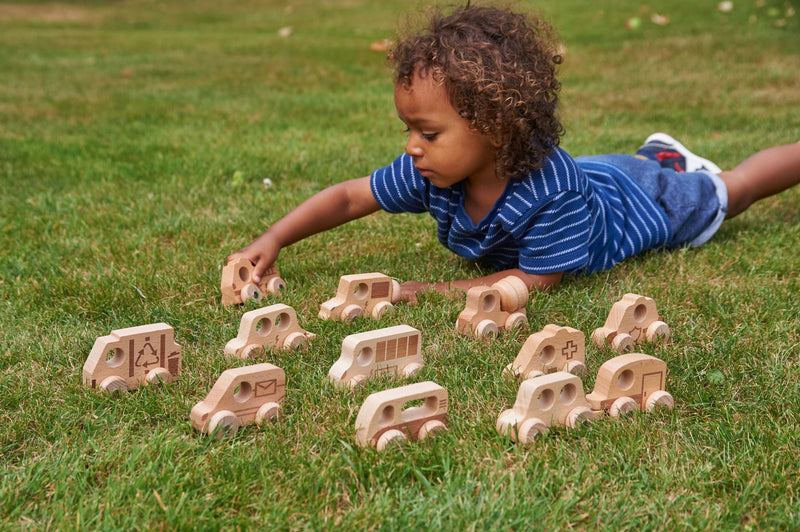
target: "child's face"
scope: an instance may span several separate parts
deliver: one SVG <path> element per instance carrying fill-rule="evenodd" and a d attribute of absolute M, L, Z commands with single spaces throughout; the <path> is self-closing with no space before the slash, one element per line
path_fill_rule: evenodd
<path fill-rule="evenodd" d="M 468 122 L 453 108 L 443 86 L 435 82 L 430 75 L 415 74 L 410 86 L 399 83 L 395 86 L 394 99 L 398 115 L 408 128 L 409 137 L 405 152 L 413 158 L 414 165 L 420 173 L 438 187 L 445 188 L 468 178 L 473 183 L 486 180 L 496 181 L 495 168 L 496 148 L 487 137 L 471 129 Z"/>

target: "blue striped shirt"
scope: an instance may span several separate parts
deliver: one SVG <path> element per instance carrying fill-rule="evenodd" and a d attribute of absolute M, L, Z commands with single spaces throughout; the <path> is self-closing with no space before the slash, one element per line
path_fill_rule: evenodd
<path fill-rule="evenodd" d="M 438 223 L 438 239 L 446 247 L 460 256 L 482 262 L 496 269 L 518 268 L 527 273 L 540 274 L 557 272 L 576 273 L 591 273 L 610 268 L 619 261 L 648 249 L 664 246 L 671 237 L 671 228 L 665 213 L 630 175 L 607 162 L 582 158 L 578 163 L 562 149 L 557 149 L 547 160 L 544 167 L 523 179 L 510 179 L 503 194 L 488 215 L 476 225 L 464 210 L 464 182 L 445 188 L 435 187 L 414 168 L 412 158 L 404 153 L 391 164 L 372 173 L 370 181 L 372 191 L 381 208 L 391 213 L 408 212 L 414 213 L 429 212 Z"/>

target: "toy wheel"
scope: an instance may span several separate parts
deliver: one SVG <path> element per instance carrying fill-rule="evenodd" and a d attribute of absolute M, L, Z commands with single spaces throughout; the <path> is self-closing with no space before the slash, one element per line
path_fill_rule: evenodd
<path fill-rule="evenodd" d="M 524 380 L 526 380 L 542 376 L 545 374 L 541 371 L 537 370 L 531 370 L 531 371 L 524 375 Z"/>
<path fill-rule="evenodd" d="M 148 372 L 146 376 L 146 381 L 150 384 L 155 384 L 170 383 L 173 379 L 171 374 L 165 368 L 161 367 L 157 367 Z"/>
<path fill-rule="evenodd" d="M 476 335 L 479 339 L 487 336 L 496 336 L 498 332 L 498 328 L 496 324 L 491 320 L 482 320 L 477 326 L 475 330 Z"/>
<path fill-rule="evenodd" d="M 533 443 L 536 437 L 544 434 L 549 430 L 543 421 L 537 418 L 532 418 L 525 421 L 519 426 L 518 433 L 518 441 L 523 444 L 529 444 Z"/>
<path fill-rule="evenodd" d="M 567 371 L 572 374 L 582 377 L 585 377 L 587 373 L 586 365 L 582 362 L 573 360 L 567 364 Z"/>
<path fill-rule="evenodd" d="M 363 375 L 356 375 L 349 380 L 349 384 L 352 388 L 356 388 L 364 384 L 367 380 L 367 376 Z"/>
<path fill-rule="evenodd" d="M 514 368 L 513 363 L 508 365 L 503 369 L 502 373 L 504 377 L 514 380 L 520 379 L 520 373 L 519 368 Z"/>
<path fill-rule="evenodd" d="M 635 400 L 629 397 L 620 397 L 613 402 L 609 410 L 609 416 L 616 419 L 626 415 L 630 414 L 636 410 L 638 406 Z"/>
<path fill-rule="evenodd" d="M 527 324 L 527 316 L 523 313 L 512 313 L 507 319 L 505 323 L 505 328 L 511 330 L 509 329 L 521 328 Z"/>
<path fill-rule="evenodd" d="M 254 284 L 248 283 L 241 288 L 240 294 L 242 301 L 252 300 L 256 302 L 260 302 L 262 298 L 262 294 L 260 289 Z"/>
<path fill-rule="evenodd" d="M 262 405 L 257 411 L 255 416 L 255 420 L 258 425 L 260 425 L 267 421 L 271 421 L 277 419 L 281 410 L 280 404 L 273 402 L 269 402 Z"/>
<path fill-rule="evenodd" d="M 665 322 L 661 321 L 655 321 L 647 328 L 646 333 L 646 339 L 651 342 L 660 341 L 665 341 L 669 339 L 670 334 L 670 330 L 668 326 Z"/>
<path fill-rule="evenodd" d="M 607 336 L 603 328 L 598 328 L 593 331 L 591 337 L 592 341 L 596 346 L 601 348 L 605 346 Z"/>
<path fill-rule="evenodd" d="M 518 419 L 514 410 L 512 408 L 504 411 L 499 415 L 495 426 L 498 433 L 509 438 L 513 441 L 517 441 L 517 433 L 516 426 L 518 422 Z"/>
<path fill-rule="evenodd" d="M 128 391 L 128 387 L 124 379 L 118 376 L 113 376 L 105 378 L 100 384 L 100 388 L 105 392 L 110 393 L 125 393 Z"/>
<path fill-rule="evenodd" d="M 385 449 L 388 445 L 393 444 L 401 444 L 407 440 L 407 436 L 402 431 L 395 429 L 390 429 L 383 433 L 379 438 L 376 445 L 377 450 L 381 450 Z"/>
<path fill-rule="evenodd" d="M 418 435 L 418 440 L 423 440 L 429 436 L 434 436 L 437 432 L 444 431 L 448 428 L 446 426 L 443 422 L 436 420 L 429 420 L 423 424 L 419 430 Z"/>
<path fill-rule="evenodd" d="M 566 420 L 566 426 L 569 428 L 575 428 L 579 425 L 593 420 L 593 412 L 587 407 L 580 406 L 573 409 L 568 413 Z"/>
<path fill-rule="evenodd" d="M 422 364 L 414 362 L 407 365 L 403 368 L 403 375 L 410 377 L 418 373 L 422 367 Z"/>
<path fill-rule="evenodd" d="M 246 346 L 241 352 L 240 357 L 243 359 L 250 360 L 263 357 L 265 354 L 265 347 L 255 344 L 251 344 Z"/>
<path fill-rule="evenodd" d="M 221 438 L 234 435 L 238 429 L 240 425 L 238 418 L 233 412 L 227 410 L 223 410 L 216 413 L 211 417 L 208 428 L 208 434 L 215 434 L 217 438 Z"/>
<path fill-rule="evenodd" d="M 363 315 L 363 310 L 360 306 L 356 305 L 349 305 L 342 310 L 341 316 L 342 320 L 350 321 L 354 319 Z"/>
<path fill-rule="evenodd" d="M 288 335 L 284 341 L 284 348 L 289 349 L 306 349 L 308 346 L 308 339 L 304 334 L 299 332 L 295 332 Z"/>
<path fill-rule="evenodd" d="M 674 406 L 674 399 L 668 392 L 661 390 L 652 393 L 646 401 L 646 408 L 647 412 L 652 412 L 658 408 L 664 407 L 670 410 L 672 410 Z"/>
<path fill-rule="evenodd" d="M 372 317 L 376 320 L 378 320 L 387 313 L 393 309 L 393 304 L 385 301 L 381 301 L 376 304 L 372 311 Z"/>
<path fill-rule="evenodd" d="M 270 279 L 267 283 L 267 289 L 269 293 L 275 294 L 279 293 L 285 289 L 286 285 L 285 281 L 281 278 L 276 276 Z"/>
<path fill-rule="evenodd" d="M 629 335 L 624 333 L 620 333 L 614 337 L 612 341 L 612 346 L 615 351 L 622 353 L 632 350 L 634 343 L 634 339 Z"/>

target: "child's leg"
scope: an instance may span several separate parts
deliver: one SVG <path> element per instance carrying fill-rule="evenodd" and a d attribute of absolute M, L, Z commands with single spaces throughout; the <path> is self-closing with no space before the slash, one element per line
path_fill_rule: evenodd
<path fill-rule="evenodd" d="M 719 177 L 726 183 L 728 195 L 728 209 L 726 219 L 732 218 L 744 211 L 753 203 L 759 200 L 773 195 L 792 187 L 800 182 L 800 143 L 773 147 L 759 152 L 746 159 L 732 170 L 720 173 Z"/>

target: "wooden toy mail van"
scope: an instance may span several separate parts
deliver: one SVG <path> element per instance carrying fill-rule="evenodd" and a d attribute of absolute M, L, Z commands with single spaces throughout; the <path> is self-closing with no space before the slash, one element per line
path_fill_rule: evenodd
<path fill-rule="evenodd" d="M 174 329 L 166 323 L 153 324 L 114 330 L 109 335 L 97 338 L 83 368 L 83 383 L 94 388 L 98 387 L 108 392 L 133 390 L 141 384 L 159 382 L 170 382 L 179 376 L 181 368 L 181 348 L 174 340 Z"/>
<path fill-rule="evenodd" d="M 607 411 L 611 417 L 615 418 L 638 409 L 649 412 L 660 406 L 672 409 L 674 404 L 673 396 L 665 391 L 666 365 L 664 361 L 650 355 L 638 353 L 630 353 L 617 356 L 605 362 L 598 371 L 594 389 L 586 398 L 594 411 Z"/>
<path fill-rule="evenodd" d="M 505 374 L 521 380 L 527 379 L 559 371 L 566 371 L 584 377 L 586 373 L 585 356 L 585 335 L 577 329 L 549 324 L 540 331 L 529 336 L 515 360 L 505 368 Z"/>
<path fill-rule="evenodd" d="M 255 358 L 264 354 L 267 349 L 294 349 L 305 348 L 316 335 L 302 329 L 299 325 L 297 315 L 293 308 L 284 304 L 276 304 L 246 312 L 242 317 L 237 337 L 229 341 L 225 346 L 224 351 L 231 355 L 247 359 Z"/>
<path fill-rule="evenodd" d="M 448 395 L 446 389 L 431 381 L 426 381 L 374 393 L 367 397 L 359 412 L 355 423 L 356 431 L 356 441 L 361 447 L 376 446 L 378 450 L 384 449 L 391 443 L 399 443 L 408 439 L 421 440 L 441 430 L 446 430 L 445 422 L 448 409 Z M 422 403 L 418 406 L 406 407 L 407 403 Z"/>
<path fill-rule="evenodd" d="M 335 320 L 348 321 L 360 316 L 368 315 L 377 320 L 385 313 L 393 308 L 393 304 L 399 300 L 400 290 L 399 283 L 387 276 L 380 273 L 345 275 L 341 277 L 336 296 L 322 304 L 319 313 L 319 318 Z"/>
<path fill-rule="evenodd" d="M 656 308 L 655 301 L 651 298 L 631 293 L 627 293 L 612 306 L 604 326 L 595 330 L 592 334 L 592 339 L 599 348 L 609 343 L 614 350 L 620 353 L 631 350 L 635 344 L 645 340 L 652 342 L 658 339 L 668 340 L 670 334 L 670 330 L 666 323 L 661 321 Z"/>
<path fill-rule="evenodd" d="M 258 284 L 251 279 L 255 266 L 248 258 L 240 257 L 229 262 L 223 267 L 221 283 L 222 305 L 225 306 L 241 304 L 248 300 L 259 302 L 265 293 L 279 293 L 285 288 L 286 284 L 280 276 L 275 265 L 267 269 Z"/>
<path fill-rule="evenodd" d="M 407 325 L 399 325 L 392 327 L 350 335 L 343 340 L 341 356 L 329 370 L 329 378 L 337 386 L 347 386 L 356 387 L 369 379 L 380 375 L 411 376 L 418 372 L 424 364 L 421 352 L 421 331 Z"/>
<path fill-rule="evenodd" d="M 594 419 L 595 415 L 586 399 L 581 378 L 570 373 L 562 371 L 522 381 L 513 408 L 502 412 L 496 421 L 496 428 L 499 433 L 523 444 L 532 443 L 536 436 L 546 433 L 549 426 L 562 426 L 574 428 L 583 422 Z"/>
<path fill-rule="evenodd" d="M 220 375 L 204 400 L 196 404 L 190 412 L 190 418 L 195 429 L 212 434 L 216 431 L 218 436 L 233 435 L 240 426 L 255 422 L 259 424 L 278 417 L 285 394 L 286 382 L 284 370 L 269 363 L 262 363 L 254 365 L 226 370 Z"/>

